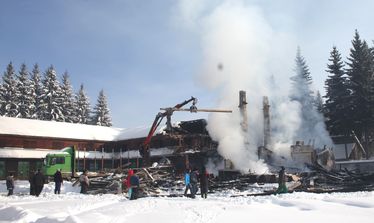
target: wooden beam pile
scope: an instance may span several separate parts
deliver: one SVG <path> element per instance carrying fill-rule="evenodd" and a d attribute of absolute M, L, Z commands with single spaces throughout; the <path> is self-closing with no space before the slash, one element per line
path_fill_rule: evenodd
<path fill-rule="evenodd" d="M 308 167 L 313 171 L 309 173 L 305 173 L 301 175 L 301 179 L 302 185 L 296 190 L 304 191 L 320 193 L 327 192 L 348 192 L 374 190 L 374 173 L 357 173 L 346 170 L 342 171 L 326 171 L 323 167 L 316 165 Z"/>
<path fill-rule="evenodd" d="M 179 193 L 184 190 L 184 185 L 183 181 L 182 176 L 176 176 L 173 167 L 169 166 L 160 166 L 162 167 L 150 168 L 140 168 L 134 169 L 135 173 L 139 178 L 140 184 L 140 190 L 139 192 L 140 196 L 145 196 L 166 195 L 175 193 Z M 99 177 L 94 177 L 90 178 L 90 184 L 88 192 L 90 194 L 118 194 L 127 191 L 127 188 L 123 188 L 123 182 L 127 177 L 128 169 L 124 169 L 120 171 L 117 170 L 116 173 L 105 176 Z"/>

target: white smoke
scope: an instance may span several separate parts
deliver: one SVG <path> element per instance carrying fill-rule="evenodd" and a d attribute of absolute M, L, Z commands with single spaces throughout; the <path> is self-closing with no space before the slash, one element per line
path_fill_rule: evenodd
<path fill-rule="evenodd" d="M 289 84 L 292 73 L 294 53 L 296 48 L 292 37 L 273 28 L 266 19 L 260 8 L 249 4 L 244 0 L 232 1 L 226 0 L 214 2 L 208 5 L 206 1 L 192 0 L 184 0 L 178 6 L 179 17 L 177 21 L 184 24 L 193 33 L 197 35 L 201 43 L 202 55 L 201 71 L 198 75 L 199 83 L 220 95 L 217 104 L 217 108 L 229 108 L 233 110 L 233 115 L 215 113 L 209 114 L 208 125 L 208 130 L 213 139 L 219 142 L 218 152 L 224 157 L 232 161 L 235 168 L 245 172 L 249 171 L 260 173 L 267 171 L 267 165 L 258 160 L 257 149 L 263 142 L 263 124 L 262 101 L 263 96 L 267 95 L 272 103 L 271 112 L 278 118 L 270 120 L 277 130 L 273 141 L 280 145 L 290 144 L 300 124 L 300 107 L 297 103 L 288 101 Z M 238 110 L 239 96 L 239 90 L 247 91 L 248 133 L 245 136 L 240 126 L 240 114 Z M 268 79 L 271 75 L 275 76 L 274 84 Z M 245 137 L 248 137 L 250 144 L 245 146 Z M 281 146 L 288 151 L 290 147 Z"/>

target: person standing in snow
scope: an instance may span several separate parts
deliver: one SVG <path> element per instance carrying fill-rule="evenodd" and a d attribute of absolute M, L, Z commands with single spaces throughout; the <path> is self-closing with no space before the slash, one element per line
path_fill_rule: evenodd
<path fill-rule="evenodd" d="M 30 191 L 30 195 L 35 195 L 35 187 L 34 180 L 33 180 L 36 173 L 35 171 L 31 171 L 29 174 Z"/>
<path fill-rule="evenodd" d="M 198 175 L 196 170 L 193 170 L 190 175 L 190 178 L 191 190 L 192 188 L 191 193 L 191 197 L 194 199 L 198 189 L 197 185 L 198 181 Z"/>
<path fill-rule="evenodd" d="M 80 193 L 85 194 L 87 194 L 88 188 L 90 183 L 87 174 L 88 176 L 88 172 L 87 170 L 83 170 L 85 171 L 80 175 L 79 180 L 79 181 L 81 185 L 81 189 Z"/>
<path fill-rule="evenodd" d="M 278 188 L 276 192 L 279 193 L 287 193 L 288 191 L 287 187 L 286 186 L 286 182 L 285 184 L 286 180 L 285 177 L 286 177 L 285 173 L 285 169 L 284 166 L 281 166 L 281 169 L 278 174 Z"/>
<path fill-rule="evenodd" d="M 6 196 L 10 196 L 13 195 L 14 185 L 14 180 L 13 175 L 11 172 L 6 179 L 6 187 L 7 185 L 8 195 Z"/>
<path fill-rule="evenodd" d="M 33 182 L 35 186 L 35 195 L 38 197 L 42 191 L 44 186 L 45 180 L 45 176 L 41 173 L 40 169 L 38 169 L 36 174 L 35 174 L 33 178 Z"/>
<path fill-rule="evenodd" d="M 131 194 L 130 200 L 134 200 L 138 198 L 139 185 L 140 185 L 138 176 L 134 175 L 133 175 L 130 177 L 131 191 L 132 189 Z"/>
<path fill-rule="evenodd" d="M 184 181 L 185 179 L 185 184 L 186 188 L 185 189 L 184 196 L 187 196 L 187 192 L 189 189 L 191 194 L 192 194 L 192 190 L 190 182 L 190 171 L 191 173 L 190 169 L 187 169 L 185 174 Z"/>
<path fill-rule="evenodd" d="M 126 180 L 126 186 L 128 190 L 128 197 L 130 200 L 132 191 L 131 185 L 131 181 L 130 183 L 131 176 L 135 175 L 134 174 L 134 171 L 131 169 L 129 169 L 128 174 Z"/>
<path fill-rule="evenodd" d="M 63 180 L 62 175 L 60 169 L 59 171 L 58 169 L 54 175 L 55 188 L 54 193 L 56 194 L 60 194 L 61 186 L 63 184 Z"/>
<path fill-rule="evenodd" d="M 208 173 L 206 171 L 205 167 L 203 167 L 200 174 L 200 185 L 201 197 L 206 199 L 207 198 L 208 188 Z"/>

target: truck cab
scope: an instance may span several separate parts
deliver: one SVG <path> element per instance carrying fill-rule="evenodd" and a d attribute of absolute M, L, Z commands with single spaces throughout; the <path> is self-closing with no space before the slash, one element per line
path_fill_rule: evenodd
<path fill-rule="evenodd" d="M 57 170 L 61 170 L 62 175 L 64 179 L 69 179 L 74 176 L 74 151 L 75 151 L 74 147 L 67 147 L 58 152 L 48 153 L 46 156 L 44 161 L 43 172 L 45 176 L 54 176 Z"/>

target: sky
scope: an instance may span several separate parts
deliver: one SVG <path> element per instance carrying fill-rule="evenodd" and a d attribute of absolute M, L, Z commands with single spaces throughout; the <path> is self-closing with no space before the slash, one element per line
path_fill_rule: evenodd
<path fill-rule="evenodd" d="M 65 71 L 69 73 L 75 92 L 83 82 L 93 107 L 96 102 L 100 89 L 103 89 L 108 98 L 108 102 L 114 126 L 125 128 L 151 124 L 160 107 L 171 107 L 193 96 L 199 99 L 197 108 L 215 108 L 217 104 L 217 89 L 210 89 L 199 80 L 204 52 L 203 42 L 204 33 L 200 29 L 206 15 L 222 4 L 235 1 L 221 0 L 203 1 L 193 0 L 187 1 L 157 0 L 113 0 L 109 1 L 91 0 L 71 0 L 61 1 L 53 0 L 15 1 L 1 0 L 0 5 L 0 73 L 4 72 L 8 63 L 12 61 L 18 71 L 21 63 L 25 63 L 31 71 L 33 64 L 37 63 L 44 72 L 52 63 L 60 77 Z M 288 47 L 281 61 L 289 61 L 284 68 L 291 76 L 294 74 L 293 67 L 297 46 L 301 47 L 301 53 L 307 61 L 314 83 L 314 88 L 323 92 L 329 53 L 335 44 L 345 59 L 348 55 L 355 29 L 359 31 L 361 37 L 371 45 L 374 38 L 374 31 L 372 27 L 374 2 L 361 0 L 352 1 L 325 0 L 286 0 L 282 1 L 258 0 L 239 1 L 244 6 L 250 6 L 260 13 L 262 22 L 278 33 L 283 34 Z M 175 121 L 204 118 L 206 114 L 175 113 L 173 117 Z M 274 64 L 278 63 L 274 57 Z"/>

